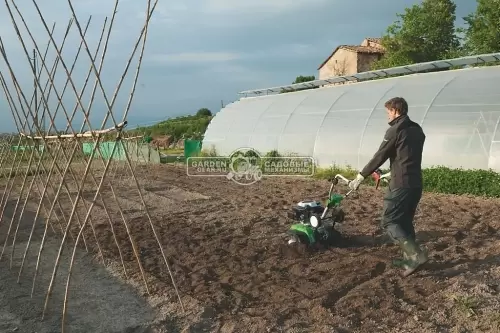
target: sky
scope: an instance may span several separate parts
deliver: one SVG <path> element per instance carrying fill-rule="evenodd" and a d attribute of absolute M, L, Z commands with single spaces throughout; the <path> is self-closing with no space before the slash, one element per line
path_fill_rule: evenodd
<path fill-rule="evenodd" d="M 380 37 L 397 18 L 395 14 L 404 12 L 404 8 L 420 2 L 408 0 L 254 0 L 250 1 L 220 0 L 191 0 L 173 1 L 159 0 L 150 22 L 145 51 L 134 97 L 126 118 L 130 127 L 150 124 L 167 118 L 196 113 L 198 109 L 208 107 L 214 114 L 224 105 L 237 100 L 240 91 L 291 84 L 298 75 L 318 75 L 317 68 L 338 44 L 360 44 L 365 37 Z M 101 73 L 101 82 L 110 103 L 144 24 L 148 0 L 120 0 L 117 9 Z M 59 63 L 55 76 L 56 88 L 46 102 L 53 114 L 58 104 L 57 95 L 63 95 L 55 122 L 57 130 L 65 130 L 68 123 L 64 115 L 63 105 L 70 117 L 77 105 L 77 97 L 90 69 L 91 73 L 82 103 L 87 110 L 95 80 L 88 52 L 82 49 L 64 95 L 62 93 L 67 78 L 63 62 L 70 71 L 81 40 L 77 24 L 73 23 L 61 52 L 63 61 Z M 33 93 L 33 74 L 26 53 L 32 58 L 34 44 L 11 1 L 10 8 L 26 47 L 26 52 L 18 37 L 5 3 L 0 4 L 0 34 L 11 66 L 28 101 Z M 55 21 L 54 42 L 60 48 L 69 20 L 73 15 L 68 0 L 39 1 L 39 9 L 46 22 L 44 26 L 32 0 L 15 0 L 27 24 L 42 56 L 50 40 L 48 32 Z M 74 0 L 73 9 L 83 31 L 91 14 L 92 16 L 86 35 L 90 55 L 96 50 L 106 16 L 108 29 L 116 0 Z M 117 123 L 123 120 L 137 66 L 141 45 L 140 43 L 112 109 Z M 93 129 L 101 128 L 108 108 L 98 83 L 95 101 L 90 111 Z M 0 90 L 0 132 L 17 131 L 2 88 Z M 57 55 L 56 49 L 51 45 L 44 68 L 39 60 L 36 65 L 44 73 L 39 87 L 43 88 Z M 457 0 L 457 25 L 463 25 L 462 17 L 475 10 L 476 2 L 472 0 Z M 0 56 L 0 69 L 13 95 L 17 100 L 8 67 Z M 82 110 L 77 108 L 72 126 L 78 132 L 84 123 Z M 103 43 L 95 63 L 98 68 L 101 58 Z"/>

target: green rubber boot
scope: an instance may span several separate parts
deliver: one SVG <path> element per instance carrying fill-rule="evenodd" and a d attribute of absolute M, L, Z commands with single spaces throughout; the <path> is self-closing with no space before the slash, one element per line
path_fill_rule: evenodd
<path fill-rule="evenodd" d="M 403 250 L 403 253 L 402 258 L 394 259 L 392 262 L 393 266 L 397 268 L 405 268 L 405 265 L 408 265 L 409 262 L 409 258 L 407 254 Z"/>
<path fill-rule="evenodd" d="M 393 265 L 400 268 L 404 269 L 403 276 L 404 278 L 414 273 L 419 268 L 428 261 L 428 255 L 426 251 L 420 247 L 412 240 L 405 240 L 400 242 L 400 246 L 403 252 L 403 259 L 397 259 L 393 261 Z"/>

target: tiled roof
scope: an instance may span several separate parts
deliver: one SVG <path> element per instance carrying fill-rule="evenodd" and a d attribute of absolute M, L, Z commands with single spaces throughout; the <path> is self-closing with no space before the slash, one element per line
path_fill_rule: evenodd
<path fill-rule="evenodd" d="M 335 53 L 340 49 L 344 49 L 352 52 L 370 54 L 383 54 L 384 50 L 380 49 L 380 48 L 368 46 L 354 45 L 341 45 L 336 48 L 333 51 L 329 57 L 319 66 L 318 70 L 322 68 Z M 369 40 L 371 39 L 366 38 Z"/>
<path fill-rule="evenodd" d="M 343 49 L 344 49 L 358 53 L 380 54 L 383 54 L 384 52 L 385 51 L 380 48 L 370 46 L 350 45 L 343 45 L 339 47 Z"/>
<path fill-rule="evenodd" d="M 373 38 L 369 37 L 365 39 L 368 41 L 373 42 L 374 42 L 378 44 L 382 43 L 381 42 L 381 38 Z"/>

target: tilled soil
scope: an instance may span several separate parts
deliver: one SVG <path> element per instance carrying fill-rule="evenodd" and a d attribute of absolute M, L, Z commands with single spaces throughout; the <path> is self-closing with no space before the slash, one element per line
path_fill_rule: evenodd
<path fill-rule="evenodd" d="M 162 244 L 186 311 L 182 313 L 166 267 L 133 181 L 126 178 L 113 181 L 115 193 L 127 217 L 128 226 L 136 244 L 150 292 L 149 302 L 163 313 L 154 328 L 158 332 L 454 332 L 500 332 L 500 307 L 498 299 L 500 288 L 499 250 L 500 200 L 424 193 L 415 221 L 418 240 L 428 248 L 431 259 L 424 269 L 407 278 L 401 278 L 399 270 L 391 267 L 391 260 L 399 255 L 399 248 L 380 241 L 378 226 L 382 204 L 383 189 L 362 187 L 357 195 L 343 202 L 347 217 L 341 231 L 345 238 L 337 247 L 306 252 L 293 252 L 286 244 L 286 232 L 291 223 L 286 216 L 292 205 L 303 199 L 325 199 L 329 185 L 327 181 L 321 181 L 281 177 L 262 180 L 250 186 L 238 185 L 222 177 L 187 177 L 185 168 L 160 165 L 136 169 L 151 219 Z M 127 233 L 116 208 L 110 188 L 105 187 L 105 205 L 111 212 L 114 229 L 121 247 L 129 282 L 140 288 L 144 285 Z M 117 276 L 122 274 L 119 252 L 109 226 L 102 201 L 98 198 L 92 217 L 100 247 L 106 261 Z M 86 238 L 88 246 L 97 251 L 91 231 L 88 227 Z M 339 185 L 340 192 L 346 188 Z"/>

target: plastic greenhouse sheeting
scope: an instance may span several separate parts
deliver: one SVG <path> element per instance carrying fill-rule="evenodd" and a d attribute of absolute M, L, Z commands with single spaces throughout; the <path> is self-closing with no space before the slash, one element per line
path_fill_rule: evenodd
<path fill-rule="evenodd" d="M 402 96 L 409 102 L 409 117 L 422 126 L 427 137 L 424 149 L 423 167 L 441 165 L 451 167 L 475 168 L 500 170 L 500 132 L 499 128 L 500 112 L 500 65 L 404 76 L 266 96 L 245 98 L 228 105 L 216 114 L 206 130 L 202 146 L 208 149 L 214 147 L 219 155 L 228 155 L 238 148 L 251 147 L 263 154 L 275 149 L 282 154 L 294 153 L 303 156 L 312 156 L 320 167 L 327 167 L 333 164 L 360 169 L 368 162 L 378 148 L 388 127 L 384 104 L 389 99 L 396 96 Z M 383 167 L 389 167 L 387 162 Z"/>

